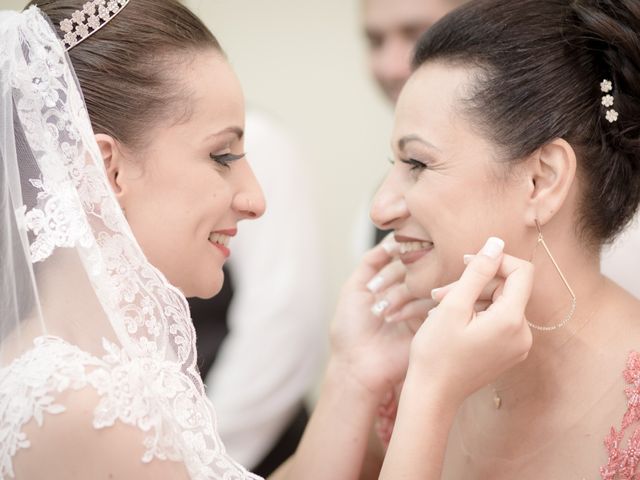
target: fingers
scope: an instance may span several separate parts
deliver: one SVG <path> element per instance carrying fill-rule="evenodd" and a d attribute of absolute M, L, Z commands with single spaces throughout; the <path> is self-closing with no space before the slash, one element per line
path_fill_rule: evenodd
<path fill-rule="evenodd" d="M 403 280 L 406 273 L 406 268 L 398 259 L 388 264 L 379 271 L 366 285 L 369 290 L 373 293 L 384 291 L 392 285 L 400 282 Z"/>
<path fill-rule="evenodd" d="M 521 312 L 522 318 L 532 290 L 534 271 L 533 265 L 529 262 L 506 254 L 503 259 L 500 271 L 505 277 L 501 295 L 497 298 L 493 304 L 493 308 L 500 308 L 508 311 Z"/>
<path fill-rule="evenodd" d="M 494 293 L 498 287 L 502 284 L 502 280 L 497 278 L 492 278 L 483 289 L 479 296 L 479 300 L 488 300 L 493 298 Z M 431 295 L 434 301 L 440 302 L 451 290 L 457 283 L 457 281 L 441 287 L 432 290 Z"/>
<path fill-rule="evenodd" d="M 501 239 L 494 237 L 490 237 L 487 241 L 480 252 L 469 264 L 456 284 L 452 287 L 450 291 L 441 301 L 440 306 L 448 310 L 461 313 L 458 315 L 454 315 L 453 318 L 465 318 L 468 322 L 468 316 L 464 313 L 471 313 L 475 304 L 483 290 L 495 276 L 498 271 L 503 255 L 504 243 Z"/>
<path fill-rule="evenodd" d="M 429 310 L 436 306 L 436 302 L 430 299 L 413 299 L 405 304 L 394 312 L 391 312 L 385 316 L 385 321 L 392 323 L 399 322 L 412 322 L 416 321 L 421 324 L 427 316 Z"/>
<path fill-rule="evenodd" d="M 393 260 L 393 251 L 384 243 L 386 239 L 379 244 L 365 253 L 349 280 L 348 284 L 364 285 L 371 281 L 379 271 Z"/>

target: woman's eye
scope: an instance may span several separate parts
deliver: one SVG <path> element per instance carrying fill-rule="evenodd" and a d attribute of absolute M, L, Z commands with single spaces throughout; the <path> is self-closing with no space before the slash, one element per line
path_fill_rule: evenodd
<path fill-rule="evenodd" d="M 234 161 L 238 160 L 245 157 L 246 153 L 238 154 L 227 153 L 218 155 L 210 154 L 210 158 L 221 165 L 225 167 L 229 167 L 229 164 Z"/>
<path fill-rule="evenodd" d="M 401 159 L 401 162 L 405 163 L 411 167 L 410 169 L 411 171 L 422 170 L 427 168 L 426 164 L 415 159 L 410 158 L 408 159 Z"/>

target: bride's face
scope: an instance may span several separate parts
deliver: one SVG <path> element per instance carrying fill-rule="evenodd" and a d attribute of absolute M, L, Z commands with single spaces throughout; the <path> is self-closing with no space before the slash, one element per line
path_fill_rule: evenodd
<path fill-rule="evenodd" d="M 427 296 L 432 289 L 456 280 L 464 270 L 463 255 L 477 252 L 490 235 L 505 239 L 507 252 L 522 255 L 527 231 L 524 214 L 528 183 L 518 173 L 518 166 L 508 168 L 499 162 L 493 145 L 481 135 L 462 111 L 463 101 L 473 77 L 467 69 L 433 63 L 424 65 L 412 75 L 402 92 L 397 105 L 392 144 L 395 160 L 394 165 L 377 194 L 371 210 L 372 219 L 381 228 L 395 230 L 396 240 L 402 242 L 406 251 L 401 258 L 408 268 L 406 283 L 416 296 Z"/>
<path fill-rule="evenodd" d="M 186 296 L 211 297 L 220 290 L 223 280 L 222 266 L 233 248 L 227 243 L 235 235 L 239 220 L 259 217 L 264 212 L 265 204 L 261 190 L 243 153 L 244 101 L 240 85 L 228 63 L 216 52 L 198 53 L 195 60 L 182 66 L 180 88 L 188 92 L 191 104 L 181 110 L 189 112 L 187 120 L 150 129 L 151 144 L 142 151 L 127 155 L 120 172 L 118 197 L 135 236 L 149 261 L 166 275 L 169 281 L 183 291 Z"/>

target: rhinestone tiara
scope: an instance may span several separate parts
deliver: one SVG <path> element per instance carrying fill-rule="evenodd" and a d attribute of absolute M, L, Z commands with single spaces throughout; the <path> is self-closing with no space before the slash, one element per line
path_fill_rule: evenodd
<path fill-rule="evenodd" d="M 88 38 L 107 24 L 119 13 L 126 7 L 130 0 L 93 0 L 84 4 L 82 9 L 74 12 L 71 17 L 61 21 L 59 25 L 61 30 L 64 34 L 62 42 L 67 51 Z"/>

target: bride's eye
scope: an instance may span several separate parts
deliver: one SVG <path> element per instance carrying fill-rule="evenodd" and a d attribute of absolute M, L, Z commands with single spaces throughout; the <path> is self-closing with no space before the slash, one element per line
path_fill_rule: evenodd
<path fill-rule="evenodd" d="M 209 155 L 212 160 L 225 167 L 229 168 L 230 163 L 237 160 L 242 159 L 246 154 L 244 153 L 240 154 L 224 153 L 226 154 L 215 155 L 210 153 Z"/>

